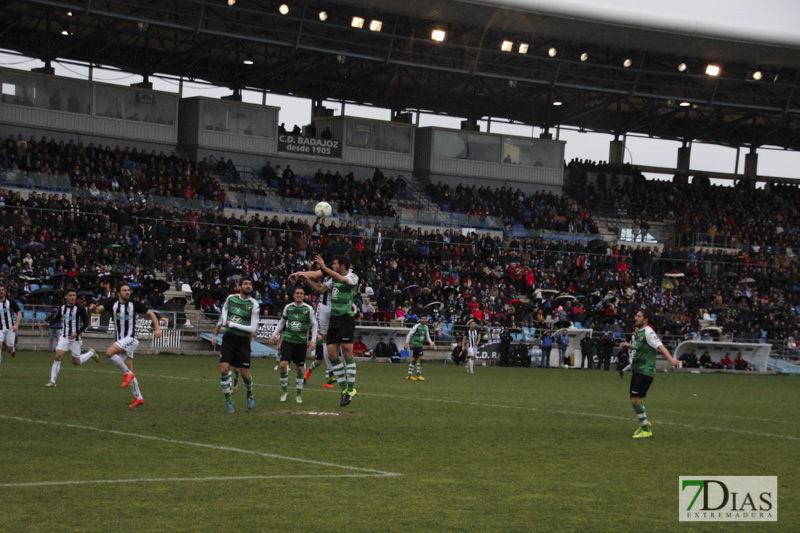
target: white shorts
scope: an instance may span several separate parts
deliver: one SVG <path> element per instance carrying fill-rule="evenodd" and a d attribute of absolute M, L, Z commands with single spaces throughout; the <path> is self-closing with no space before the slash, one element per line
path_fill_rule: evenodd
<path fill-rule="evenodd" d="M 82 345 L 82 341 L 77 339 L 71 340 L 68 338 L 61 336 L 58 341 L 56 349 L 58 351 L 67 352 L 71 352 L 72 356 L 76 358 L 80 356 L 81 352 Z"/>
<path fill-rule="evenodd" d="M 331 313 L 329 309 L 325 311 L 321 312 L 318 311 L 316 316 L 318 323 L 318 333 L 323 335 L 327 335 L 330 322 Z"/>
<path fill-rule="evenodd" d="M 477 355 L 477 347 L 468 347 L 467 350 L 467 355 L 470 357 L 476 357 Z"/>
<path fill-rule="evenodd" d="M 117 340 L 114 344 L 126 351 L 127 357 L 133 358 L 135 350 L 139 347 L 139 340 L 134 337 L 129 336 Z"/>
<path fill-rule="evenodd" d="M 0 330 L 0 345 L 4 344 L 7 346 L 11 347 L 15 346 L 16 342 L 16 333 L 11 329 Z"/>

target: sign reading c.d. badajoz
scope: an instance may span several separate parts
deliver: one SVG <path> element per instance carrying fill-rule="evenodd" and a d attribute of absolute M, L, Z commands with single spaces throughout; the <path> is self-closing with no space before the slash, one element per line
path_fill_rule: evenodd
<path fill-rule="evenodd" d="M 304 137 L 297 135 L 281 134 L 278 138 L 278 151 L 327 157 L 342 158 L 340 141 L 336 140 L 310 137 Z"/>
<path fill-rule="evenodd" d="M 778 511 L 777 476 L 679 476 L 679 521 L 748 522 L 777 521 Z"/>

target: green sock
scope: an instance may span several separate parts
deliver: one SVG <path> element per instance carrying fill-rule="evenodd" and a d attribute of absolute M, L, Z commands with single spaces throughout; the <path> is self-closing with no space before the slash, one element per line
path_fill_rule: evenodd
<path fill-rule="evenodd" d="M 414 371 L 414 363 L 410 363 L 408 369 L 407 375 L 410 376 L 412 376 Z"/>
<path fill-rule="evenodd" d="M 312 371 L 319 366 L 320 366 L 315 360 L 308 368 L 309 371 Z"/>
<path fill-rule="evenodd" d="M 225 396 L 227 402 L 231 402 L 231 374 L 230 372 L 225 376 L 221 376 L 220 380 L 220 384 L 223 392 Z"/>
<path fill-rule="evenodd" d="M 303 389 L 304 383 L 304 372 L 298 372 L 296 376 L 296 397 L 300 397 Z"/>
<path fill-rule="evenodd" d="M 252 377 L 248 378 L 242 378 L 246 388 L 247 392 L 247 397 L 250 398 L 253 396 L 253 381 Z"/>
<path fill-rule="evenodd" d="M 347 390 L 347 380 L 345 376 L 345 366 L 340 358 L 338 358 L 334 361 L 331 361 L 332 366 L 332 370 L 343 392 Z"/>
<path fill-rule="evenodd" d="M 288 371 L 281 371 L 280 374 L 280 382 L 283 392 L 286 393 L 288 392 Z"/>
<path fill-rule="evenodd" d="M 644 405 L 645 404 L 641 403 L 637 406 L 633 406 L 640 425 L 644 429 L 649 428 L 649 423 L 648 423 Z"/>
<path fill-rule="evenodd" d="M 354 357 L 350 357 L 345 359 L 346 365 L 346 371 L 347 391 L 353 393 L 356 376 L 356 365 Z"/>

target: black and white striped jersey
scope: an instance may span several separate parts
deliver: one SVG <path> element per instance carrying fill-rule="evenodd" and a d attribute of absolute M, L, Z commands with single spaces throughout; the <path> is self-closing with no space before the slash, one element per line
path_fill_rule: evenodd
<path fill-rule="evenodd" d="M 70 307 L 65 304 L 58 308 L 57 312 L 48 320 L 48 324 L 54 324 L 61 320 L 62 324 L 61 336 L 68 339 L 72 333 L 77 333 L 76 340 L 80 340 L 82 334 L 88 326 L 88 315 L 85 308 L 76 304 Z"/>
<path fill-rule="evenodd" d="M 16 320 L 18 312 L 21 310 L 15 301 L 7 298 L 5 298 L 0 304 L 0 330 L 8 330 L 12 328 Z"/>
<path fill-rule="evenodd" d="M 479 330 L 477 329 L 472 329 L 468 330 L 466 335 L 467 339 L 467 348 L 477 348 L 480 336 Z"/>
<path fill-rule="evenodd" d="M 146 314 L 149 308 L 142 303 L 131 301 L 124 303 L 120 302 L 119 299 L 111 299 L 102 304 L 103 308 L 111 313 L 115 329 L 115 338 L 118 340 L 127 337 L 137 338 L 136 329 L 136 314 Z"/>

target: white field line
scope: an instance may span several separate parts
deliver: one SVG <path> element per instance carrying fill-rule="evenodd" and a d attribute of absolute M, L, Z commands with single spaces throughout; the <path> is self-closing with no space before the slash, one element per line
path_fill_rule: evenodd
<path fill-rule="evenodd" d="M 72 485 L 111 484 L 126 483 L 193 482 L 226 481 L 280 479 L 298 479 L 311 478 L 315 479 L 324 478 L 351 478 L 374 477 L 387 477 L 383 474 L 361 474 L 315 475 L 262 475 L 248 476 L 214 477 L 180 478 L 181 477 L 160 478 L 118 479 L 82 480 L 55 481 L 35 482 L 8 483 L 0 484 L 0 488 L 57 486 Z"/>
<path fill-rule="evenodd" d="M 40 420 L 0 414 L 0 418 L 5 419 L 65 428 L 96 432 L 168 443 L 238 453 L 309 464 L 343 469 L 383 476 L 401 476 L 402 474 L 346 465 L 285 456 L 263 452 L 189 441 L 179 440 L 134 433 L 99 428 L 88 426 L 73 424 Z"/>
<path fill-rule="evenodd" d="M 579 416 L 627 421 L 635 421 L 633 416 L 627 417 L 597 413 L 548 409 L 525 406 L 504 405 L 482 402 L 454 400 L 438 398 L 428 398 L 395 394 L 373 393 L 365 393 L 359 392 L 359 396 L 371 396 L 389 398 L 395 398 L 408 400 L 434 402 L 460 405 L 517 410 L 551 414 Z M 719 427 L 695 425 L 677 422 L 668 422 L 648 417 L 659 425 L 670 425 L 694 429 L 725 432 L 783 439 L 794 441 L 800 441 L 800 437 L 764 432 L 758 432 Z M 171 376 L 156 374 L 141 374 L 142 376 L 149 377 L 195 381 L 211 381 L 201 379 L 176 376 Z M 272 385 L 260 383 L 253 384 L 270 388 L 278 388 L 278 385 Z M 115 373 L 119 372 L 99 370 L 92 370 L 92 372 Z M 781 421 L 771 420 L 771 422 L 786 423 Z M 663 411 L 667 413 L 676 411 Z"/>

